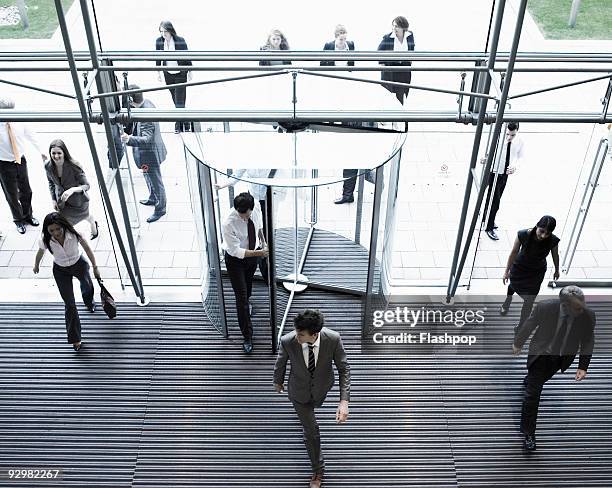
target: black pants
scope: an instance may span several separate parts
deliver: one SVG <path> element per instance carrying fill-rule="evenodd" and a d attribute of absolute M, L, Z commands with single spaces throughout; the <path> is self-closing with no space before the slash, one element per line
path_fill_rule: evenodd
<path fill-rule="evenodd" d="M 249 301 L 252 291 L 253 276 L 257 268 L 258 261 L 258 257 L 253 257 L 241 259 L 233 257 L 226 252 L 225 257 L 226 267 L 235 296 L 238 319 L 240 329 L 245 339 L 251 340 L 253 335 L 252 324 L 249 311 Z"/>
<path fill-rule="evenodd" d="M 186 87 L 169 88 L 174 105 L 177 108 L 184 108 L 186 100 Z M 187 82 L 187 71 L 181 71 L 177 73 L 171 73 L 164 71 L 164 78 L 167 85 Z M 189 123 L 176 122 L 174 127 L 181 130 L 188 127 Z"/>
<path fill-rule="evenodd" d="M 160 164 L 154 164 L 150 166 L 146 166 L 147 170 L 143 170 L 143 175 L 149 190 L 148 200 L 155 203 L 155 214 L 164 214 L 166 211 L 166 196 L 165 187 L 162 178 Z"/>
<path fill-rule="evenodd" d="M 497 181 L 495 191 L 493 194 L 490 211 L 485 230 L 490 231 L 494 229 L 496 215 L 499 209 L 500 203 L 507 182 L 508 174 L 502 174 L 497 176 Z M 491 194 L 495 175 L 495 173 L 490 173 L 489 176 L 488 189 L 485 206 L 486 208 L 491 198 Z"/>
<path fill-rule="evenodd" d="M 357 175 L 359 174 L 359 169 L 343 169 L 343 179 L 344 177 L 342 196 L 345 197 L 352 197 L 356 186 L 357 179 Z M 375 184 L 375 170 L 367 170 L 364 175 L 365 176 L 365 180 L 371 183 Z"/>
<path fill-rule="evenodd" d="M 53 264 L 53 274 L 61 296 L 65 305 L 65 318 L 67 334 L 67 343 L 75 343 L 81 341 L 81 324 L 75 301 L 73 286 L 73 276 L 79 280 L 83 301 L 87 307 L 93 306 L 94 292 L 94 287 L 89 272 L 89 265 L 85 259 L 81 256 L 75 264 L 65 267 Z"/>
<path fill-rule="evenodd" d="M 536 429 L 538 411 L 541 393 L 544 385 L 560 369 L 562 360 L 560 356 L 539 356 L 528 368 L 528 373 L 523 380 L 524 392 L 521 417 L 521 430 L 524 434 L 533 435 Z"/>
<path fill-rule="evenodd" d="M 31 206 L 32 192 L 29 182 L 27 164 L 26 158 L 22 156 L 21 160 L 21 164 L 17 164 L 13 161 L 0 161 L 0 183 L 13 217 L 15 223 L 22 222 L 33 217 Z"/>

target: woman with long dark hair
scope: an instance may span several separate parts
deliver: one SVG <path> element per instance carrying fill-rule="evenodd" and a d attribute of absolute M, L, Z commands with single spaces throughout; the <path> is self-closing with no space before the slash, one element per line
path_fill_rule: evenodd
<path fill-rule="evenodd" d="M 178 36 L 175 29 L 170 21 L 165 20 L 160 23 L 159 28 L 160 37 L 156 38 L 156 50 L 172 51 L 179 50 L 188 50 L 187 43 L 183 37 Z M 192 65 L 191 60 L 166 61 L 159 60 L 155 62 L 157 66 L 163 66 L 176 67 L 176 70 L 164 70 L 163 75 L 166 85 L 186 83 L 191 74 L 190 72 L 179 68 Z M 174 104 L 176 108 L 184 108 L 186 100 L 186 86 L 169 89 Z M 175 122 L 175 133 L 190 129 L 190 123 Z M 163 73 L 159 71 L 158 78 L 161 83 Z"/>
<path fill-rule="evenodd" d="M 87 242 L 61 214 L 54 212 L 45 217 L 42 228 L 42 235 L 39 241 L 39 249 L 36 255 L 33 271 L 36 275 L 39 271 L 39 266 L 46 250 L 52 254 L 54 262 L 53 267 L 53 275 L 65 305 L 65 318 L 67 334 L 67 341 L 72 344 L 75 351 L 81 349 L 81 324 L 75 301 L 73 286 L 73 276 L 79 280 L 83 301 L 90 312 L 95 312 L 96 306 L 94 299 L 94 287 L 89 272 L 89 265 L 82 255 L 78 245 L 83 248 L 93 268 L 93 273 L 96 278 L 100 279 L 94 254 Z"/>
<path fill-rule="evenodd" d="M 550 252 L 555 268 L 554 277 L 556 281 L 559 277 L 559 265 L 558 244 L 560 239 L 552 233 L 556 226 L 556 220 L 551 216 L 545 215 L 538 222 L 534 228 L 519 230 L 508 259 L 506 268 L 503 278 L 504 285 L 509 282 L 506 299 L 500 309 L 500 315 L 506 315 L 512 301 L 512 297 L 515 292 L 524 300 L 520 318 L 519 326 L 527 319 L 531 312 L 535 300 L 538 294 L 547 269 L 546 258 Z"/>
<path fill-rule="evenodd" d="M 69 221 L 73 226 L 83 220 L 87 220 L 91 229 L 91 239 L 98 238 L 98 224 L 89 210 L 89 202 L 90 198 L 87 191 L 91 189 L 83 169 L 78 161 L 72 158 L 63 140 L 56 139 L 49 145 L 49 161 L 45 164 L 45 168 L 54 209 Z"/>
<path fill-rule="evenodd" d="M 403 52 L 414 51 L 415 45 L 413 32 L 409 30 L 409 21 L 403 16 L 398 16 L 392 22 L 392 32 L 383 36 L 377 50 Z M 411 71 L 400 71 L 391 69 L 381 71 L 381 79 L 385 81 L 404 83 L 410 84 L 411 80 Z M 383 84 L 386 89 L 395 94 L 400 103 L 404 104 L 405 97 L 407 97 L 409 91 L 408 87 L 387 84 Z M 390 62 L 379 62 L 386 66 L 411 66 L 411 61 L 388 61 Z"/>
<path fill-rule="evenodd" d="M 289 45 L 286 37 L 281 31 L 277 29 L 273 29 L 269 34 L 266 43 L 259 49 L 265 51 L 269 51 L 290 50 Z M 286 60 L 261 60 L 258 64 L 262 66 L 281 65 L 290 65 L 292 61 Z"/>

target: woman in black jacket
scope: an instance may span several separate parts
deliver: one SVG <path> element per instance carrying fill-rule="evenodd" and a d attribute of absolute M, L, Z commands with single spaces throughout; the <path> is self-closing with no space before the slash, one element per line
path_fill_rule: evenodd
<path fill-rule="evenodd" d="M 161 36 L 156 39 L 156 50 L 172 51 L 179 50 L 188 50 L 187 44 L 184 38 L 178 36 L 175 29 L 170 21 L 162 21 L 159 26 L 159 31 Z M 191 78 L 191 72 L 179 69 L 182 66 L 192 66 L 191 60 L 166 61 L 156 60 L 156 66 L 176 66 L 177 70 L 163 71 L 165 82 L 168 85 L 187 82 L 188 77 Z M 186 97 L 186 87 L 169 88 L 173 101 L 176 108 L 184 108 Z M 175 133 L 190 129 L 190 123 L 175 122 Z M 161 82 L 162 75 L 161 72 L 157 75 L 160 82 Z"/>
<path fill-rule="evenodd" d="M 403 16 L 399 16 L 394 19 L 392 24 L 393 30 L 391 33 L 385 35 L 382 40 L 377 49 L 381 50 L 403 52 L 414 51 L 415 45 L 414 36 L 412 31 L 408 30 L 409 24 L 407 19 Z M 411 71 L 381 70 L 381 80 L 404 83 L 410 83 L 411 79 Z M 408 94 L 409 88 L 391 85 L 382 85 L 397 96 L 400 103 L 404 104 L 404 100 Z M 392 61 L 388 62 L 379 62 L 386 66 L 411 66 L 411 61 Z"/>

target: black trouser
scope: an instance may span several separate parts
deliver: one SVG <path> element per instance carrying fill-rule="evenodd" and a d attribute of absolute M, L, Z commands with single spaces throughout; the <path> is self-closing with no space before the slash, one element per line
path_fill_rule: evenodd
<path fill-rule="evenodd" d="M 357 180 L 358 169 L 343 169 L 343 178 L 345 178 L 343 185 L 342 197 L 349 197 L 353 196 Z"/>
<path fill-rule="evenodd" d="M 160 164 L 152 164 L 151 166 L 143 165 L 142 168 L 144 178 L 149 190 L 148 200 L 151 202 L 155 202 L 155 214 L 164 214 L 166 211 L 166 196 L 165 187 L 162 178 Z"/>
<path fill-rule="evenodd" d="M 225 257 L 226 267 L 235 296 L 238 319 L 240 329 L 245 339 L 251 340 L 253 335 L 252 324 L 249 311 L 249 301 L 252 291 L 253 276 L 257 268 L 258 257 L 252 257 L 241 259 L 233 257 L 226 252 Z"/>
<path fill-rule="evenodd" d="M 13 161 L 0 161 L 0 182 L 15 223 L 19 223 L 32 218 L 32 212 L 31 205 L 32 193 L 29 181 L 26 157 L 22 156 L 21 160 L 21 164 L 17 164 Z"/>
<path fill-rule="evenodd" d="M 186 100 L 186 87 L 177 87 L 175 88 L 170 88 L 169 90 L 171 94 L 173 102 L 176 108 L 184 108 Z M 177 73 L 171 73 L 164 71 L 165 82 L 167 85 L 181 83 L 185 83 L 187 80 L 187 71 L 181 71 Z M 189 127 L 189 123 L 175 122 L 175 128 L 179 130 L 187 129 Z"/>
<path fill-rule="evenodd" d="M 521 417 L 521 432 L 528 435 L 533 435 L 535 432 L 539 405 L 541 393 L 544 385 L 560 369 L 562 360 L 560 356 L 539 356 L 528 368 L 528 373 L 523 380 L 524 390 Z"/>
<path fill-rule="evenodd" d="M 518 329 L 523 323 L 530 315 L 536 298 L 538 294 L 538 291 L 531 291 L 533 292 L 518 294 L 523 300 L 523 305 L 521 311 L 519 322 L 515 329 Z M 512 299 L 512 295 L 516 292 L 510 284 L 507 290 L 507 297 L 503 307 L 508 308 Z"/>
<path fill-rule="evenodd" d="M 257 258 L 258 262 L 258 267 L 264 281 L 267 286 L 269 283 L 268 266 L 268 262 L 267 258 L 260 257 Z M 266 243 L 269 238 L 267 232 L 267 219 L 266 204 L 266 200 L 259 200 L 262 215 L 263 223 L 263 231 L 266 238 Z"/>
<path fill-rule="evenodd" d="M 65 305 L 65 318 L 67 334 L 67 343 L 75 343 L 81 341 L 81 325 L 75 301 L 73 286 L 73 276 L 79 280 L 83 301 L 87 307 L 93 306 L 94 288 L 89 272 L 89 265 L 85 259 L 81 256 L 75 264 L 65 267 L 53 264 L 53 275 L 57 284 L 60 293 Z"/>
<path fill-rule="evenodd" d="M 497 181 L 489 213 L 489 216 L 485 230 L 490 231 L 494 229 L 496 215 L 499 209 L 500 203 L 507 181 L 508 175 L 506 174 L 497 175 Z M 486 196 L 485 210 L 490 200 L 495 175 L 495 173 L 490 173 L 489 176 L 487 198 Z"/>

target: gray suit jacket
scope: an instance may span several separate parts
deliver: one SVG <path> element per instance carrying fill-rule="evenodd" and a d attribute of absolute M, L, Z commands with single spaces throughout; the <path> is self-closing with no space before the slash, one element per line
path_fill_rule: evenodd
<path fill-rule="evenodd" d="M 73 207 L 81 207 L 87 201 L 89 201 L 89 195 L 86 193 L 90 186 L 82 168 L 70 163 L 64 163 L 63 167 L 63 171 L 61 182 L 57 175 L 54 162 L 50 160 L 45 163 L 45 169 L 48 181 L 51 197 L 54 202 L 59 202 L 64 191 L 77 186 L 86 186 L 85 192 L 79 192 L 75 193 L 68 199 L 67 204 Z"/>
<path fill-rule="evenodd" d="M 317 364 L 312 378 L 304 359 L 302 347 L 297 340 L 295 330 L 282 337 L 275 366 L 274 377 L 274 384 L 284 384 L 287 361 L 291 360 L 291 369 L 288 382 L 288 396 L 290 400 L 305 404 L 312 400 L 316 405 L 320 405 L 334 384 L 335 378 L 332 365 L 332 361 L 338 370 L 340 386 L 340 400 L 350 400 L 350 369 L 340 335 L 331 329 L 323 328 L 320 334 L 321 338 Z"/>
<path fill-rule="evenodd" d="M 160 128 L 158 122 L 139 122 L 134 125 L 133 133 L 126 144 L 133 147 L 133 157 L 136 165 L 139 169 L 144 165 L 151 166 L 160 165 L 166 158 L 167 153 L 165 145 L 161 136 Z M 155 108 L 154 104 L 145 98 L 142 108 Z"/>

